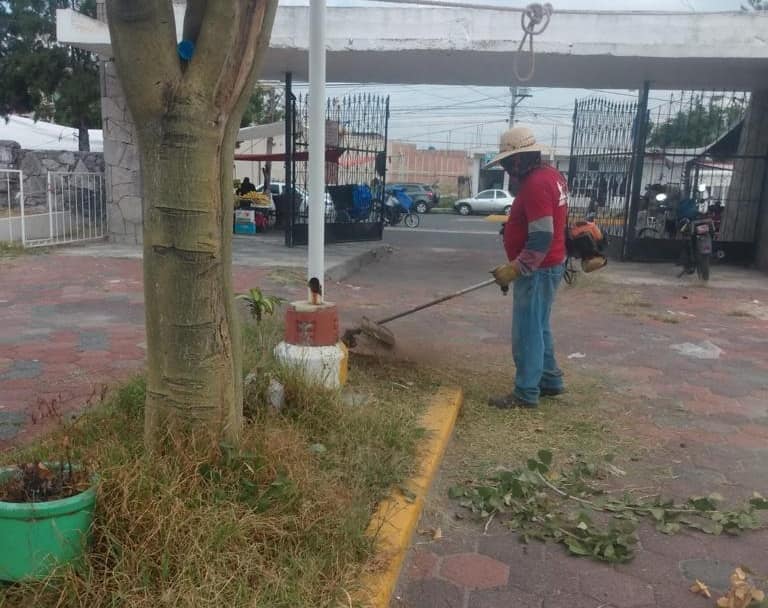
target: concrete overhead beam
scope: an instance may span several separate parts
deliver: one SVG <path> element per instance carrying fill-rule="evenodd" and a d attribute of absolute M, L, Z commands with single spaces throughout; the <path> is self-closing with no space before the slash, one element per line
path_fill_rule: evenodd
<path fill-rule="evenodd" d="M 535 39 L 536 69 L 530 86 L 605 88 L 636 88 L 647 79 L 657 88 L 754 89 L 768 87 L 768 14 L 738 13 L 580 12 L 555 12 L 547 30 Z M 329 82 L 357 82 L 507 86 L 514 83 L 512 60 L 521 39 L 519 12 L 390 6 L 385 7 L 329 7 L 328 12 L 327 77 Z M 281 79 L 286 71 L 293 72 L 295 80 L 307 79 L 307 52 L 309 29 L 309 9 L 303 6 L 279 7 L 268 53 L 260 76 L 265 79 Z M 58 40 L 110 56 L 110 41 L 106 25 L 68 9 L 56 11 Z M 175 4 L 178 32 L 184 7 Z M 526 72 L 528 54 L 520 57 L 521 71 Z"/>

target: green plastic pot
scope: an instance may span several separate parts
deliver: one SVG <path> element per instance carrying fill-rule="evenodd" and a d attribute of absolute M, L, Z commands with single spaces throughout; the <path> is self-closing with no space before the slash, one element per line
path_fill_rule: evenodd
<path fill-rule="evenodd" d="M 89 543 L 96 495 L 95 478 L 90 488 L 79 494 L 66 498 L 46 502 L 24 503 L 13 503 L 0 501 L 0 580 L 14 582 L 46 578 L 56 567 L 70 563 L 76 563 L 82 559 Z M 19 472 L 14 468 L 0 469 L 0 484 Z"/>

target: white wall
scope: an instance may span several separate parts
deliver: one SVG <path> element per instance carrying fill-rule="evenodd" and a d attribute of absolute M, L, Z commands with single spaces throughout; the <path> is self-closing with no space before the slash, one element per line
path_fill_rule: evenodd
<path fill-rule="evenodd" d="M 764 34 L 768 29 L 768 15 L 759 12 L 739 13 L 556 11 L 547 30 L 535 39 L 536 70 L 528 85 L 593 88 L 638 88 L 644 80 L 651 80 L 656 88 L 706 88 L 749 89 L 768 78 L 768 45 Z M 508 86 L 512 79 L 512 58 L 521 40 L 520 12 L 389 6 L 385 7 L 329 7 L 327 15 L 327 79 L 332 82 L 363 82 Z M 309 13 L 307 6 L 281 6 L 278 11 L 268 50 L 260 76 L 265 79 L 281 79 L 289 70 L 297 80 L 306 80 Z M 67 9 L 57 11 L 57 40 L 109 55 L 111 51 L 107 25 Z M 176 6 L 176 21 L 180 21 L 184 7 Z"/>

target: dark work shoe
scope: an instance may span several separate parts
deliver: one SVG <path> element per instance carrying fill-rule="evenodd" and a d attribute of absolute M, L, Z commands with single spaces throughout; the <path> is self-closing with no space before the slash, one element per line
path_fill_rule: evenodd
<path fill-rule="evenodd" d="M 559 389 L 540 387 L 540 395 L 544 397 L 551 397 L 560 395 L 566 392 L 566 388 L 557 388 Z"/>
<path fill-rule="evenodd" d="M 533 409 L 537 408 L 537 404 L 524 401 L 518 398 L 512 393 L 507 395 L 492 397 L 488 399 L 488 405 L 500 409 L 507 409 L 520 408 Z"/>

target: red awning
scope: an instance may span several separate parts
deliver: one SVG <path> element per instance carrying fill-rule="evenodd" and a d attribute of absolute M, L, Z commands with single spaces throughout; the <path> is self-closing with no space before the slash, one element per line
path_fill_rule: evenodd
<path fill-rule="evenodd" d="M 282 152 L 277 154 L 234 154 L 234 160 L 239 161 L 284 162 L 287 156 Z M 344 152 L 344 149 L 330 148 L 326 150 L 326 162 L 334 163 L 338 163 L 339 159 Z M 294 160 L 305 163 L 308 159 L 308 151 L 294 153 Z"/>

